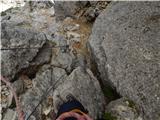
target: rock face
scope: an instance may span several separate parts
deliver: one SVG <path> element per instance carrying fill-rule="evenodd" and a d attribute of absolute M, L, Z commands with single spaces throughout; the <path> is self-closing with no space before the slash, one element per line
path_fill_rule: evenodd
<path fill-rule="evenodd" d="M 72 16 L 73 17 L 78 10 L 84 7 L 85 7 L 85 6 L 87 3 L 87 1 L 83 1 L 85 2 L 81 1 L 76 2 L 78 1 L 55 1 L 55 7 L 54 5 L 55 11 L 55 15 L 56 15 L 58 19 L 63 19 L 68 16 L 68 17 Z"/>
<path fill-rule="evenodd" d="M 55 22 L 53 3 L 46 1 L 37 2 L 33 1 L 27 1 L 24 7 L 20 8 L 12 8 L 6 11 L 4 11 L 2 21 L 2 75 L 10 79 L 11 84 L 15 89 L 15 91 L 20 99 L 20 103 L 24 113 L 26 119 L 30 116 L 30 120 L 46 120 L 50 119 L 54 120 L 53 112 L 57 110 L 58 105 L 65 101 L 68 94 L 71 94 L 82 103 L 89 112 L 89 115 L 96 119 L 96 118 L 101 116 L 105 110 L 104 106 L 105 100 L 98 81 L 94 76 L 87 66 L 87 57 L 88 53 L 86 45 L 89 36 L 90 30 L 91 25 L 87 23 L 80 20 L 69 17 L 62 21 Z M 5 92 L 8 90 L 4 86 L 3 95 L 4 104 L 2 114 L 3 112 L 2 118 L 12 119 L 9 117 L 13 115 L 8 114 L 7 109 L 11 109 L 15 110 L 15 102 L 11 99 L 8 100 L 10 92 Z M 89 3 L 84 1 L 85 2 L 69 2 L 68 6 L 75 4 L 76 8 L 74 9 L 70 7 L 67 12 L 69 15 L 78 8 L 84 8 L 81 6 L 85 6 Z M 91 14 L 90 19 L 95 18 L 93 9 L 88 10 L 85 15 Z M 17 119 L 14 116 L 13 119 Z M 64 6 L 67 5 L 62 3 Z M 33 112 L 31 116 L 29 115 Z"/>
<path fill-rule="evenodd" d="M 55 15 L 58 20 L 62 20 L 66 17 L 71 17 L 76 18 L 83 17 L 81 16 L 85 17 L 86 20 L 90 22 L 94 21 L 96 18 L 105 7 L 107 6 L 108 2 L 106 1 L 55 1 L 55 6 L 54 4 L 55 11 Z"/>
<path fill-rule="evenodd" d="M 53 3 L 51 1 L 47 0 L 45 1 L 30 1 L 26 3 L 25 8 L 26 6 L 31 8 L 29 9 L 32 10 L 39 9 L 37 10 L 42 9 L 47 9 L 52 7 L 53 5 Z"/>
<path fill-rule="evenodd" d="M 22 28 L 18 28 L 15 24 L 11 22 L 3 21 L 2 24 L 2 32 L 1 30 L 2 44 L 2 67 L 1 65 L 2 76 L 10 78 L 14 78 L 15 74 L 19 72 L 22 68 L 24 68 L 28 67 L 30 62 L 37 54 L 37 53 L 46 41 L 46 37 L 45 35 L 41 33 L 37 33 L 31 30 L 24 29 Z M 18 49 L 19 47 L 21 49 Z M 16 47 L 17 49 L 15 49 Z M 32 49 L 29 49 L 30 48 Z"/>
<path fill-rule="evenodd" d="M 71 71 L 71 67 L 72 63 L 73 59 L 72 61 L 72 56 L 70 54 L 66 53 L 59 52 L 58 55 L 53 55 L 52 58 L 51 64 L 54 66 L 56 66 L 64 69 L 68 71 Z"/>
<path fill-rule="evenodd" d="M 51 65 L 46 65 L 42 67 L 42 69 L 37 73 L 36 77 L 33 81 L 33 88 L 31 89 L 23 95 L 22 94 L 21 99 L 23 107 L 22 107 L 26 114 L 27 117 L 33 110 L 42 98 L 43 97 L 45 97 L 41 95 L 46 94 L 46 92 L 51 86 L 55 86 L 53 90 L 47 95 L 53 97 L 53 104 L 52 109 L 54 109 L 57 113 L 57 104 L 62 104 L 63 101 L 66 101 L 66 95 L 71 94 L 77 98 L 88 110 L 90 115 L 94 118 L 96 118 L 96 116 L 101 115 L 104 110 L 104 103 L 105 103 L 103 94 L 102 94 L 98 81 L 93 76 L 92 77 L 90 71 L 89 74 L 83 72 L 80 67 L 76 68 L 68 77 L 64 69 L 59 68 L 50 66 Z M 34 116 L 38 119 L 42 119 L 41 117 L 43 106 L 39 106 L 34 114 Z M 92 87 L 93 88 L 89 89 L 91 85 Z M 46 101 L 47 97 L 43 100 Z"/>
<path fill-rule="evenodd" d="M 14 111 L 10 109 L 8 109 L 7 112 L 6 112 L 4 117 L 3 120 L 17 120 L 18 119 L 17 116 L 16 111 Z"/>
<path fill-rule="evenodd" d="M 83 104 L 85 108 L 89 111 L 89 115 L 95 120 L 104 113 L 114 119 L 115 117 L 119 120 L 159 120 L 160 110 L 160 59 L 160 2 L 112 2 L 103 13 L 102 12 L 109 3 L 105 1 L 56 1 L 54 5 L 49 1 L 28 1 L 24 7 L 20 8 L 12 8 L 2 13 L 2 30 L 1 34 L 2 39 L 1 44 L 2 48 L 2 66 L 1 70 L 3 76 L 9 78 L 20 100 L 26 119 L 32 111 L 33 113 L 29 119 L 36 120 L 54 119 L 58 107 L 62 102 L 66 102 L 66 96 L 71 94 Z M 3 115 L 0 118 L 11 119 L 16 119 L 15 109 L 12 92 L 3 84 L 2 95 L 2 110 Z M 108 96 L 104 97 L 99 82 L 88 68 L 92 68 L 93 72 L 99 77 L 100 74 L 101 85 L 115 88 L 122 98 L 105 105 Z M 95 21 L 89 43 L 92 55 L 89 55 L 89 52 L 86 46 L 92 25 L 92 24 Z M 93 63 L 97 64 L 92 66 L 92 62 L 90 56 L 94 59 Z M 56 18 L 60 19 L 57 23 Z M 110 115 L 116 116 L 111 117 Z"/>
<path fill-rule="evenodd" d="M 62 99 L 65 101 L 66 99 L 66 95 L 71 94 L 82 103 L 89 112 L 89 115 L 94 119 L 98 118 L 96 117 L 98 116 L 102 116 L 102 114 L 104 110 L 104 103 L 105 105 L 104 97 L 101 90 L 100 86 L 96 78 L 94 78 L 91 72 L 91 71 L 87 70 L 89 71 L 85 73 L 81 68 L 82 67 L 77 67 L 77 68 L 73 70 L 73 71 L 69 76 L 62 80 L 61 84 L 57 87 L 53 95 L 53 97 L 55 101 L 54 103 L 57 104 L 56 101 Z M 57 108 L 54 109 L 57 110 Z"/>
<path fill-rule="evenodd" d="M 90 38 L 90 42 L 91 51 L 97 64 L 98 69 L 101 75 L 101 77 L 104 83 L 109 83 L 116 88 L 117 91 L 123 96 L 127 96 L 137 104 L 140 106 L 142 112 L 144 112 L 144 117 L 149 120 L 159 120 L 160 118 L 159 113 L 160 115 L 160 70 L 159 72 L 160 66 L 160 12 L 160 2 L 113 2 L 107 8 L 96 20 L 94 24 Z"/>
<path fill-rule="evenodd" d="M 106 108 L 105 117 L 108 117 L 106 118 L 110 117 L 115 118 L 117 120 L 143 120 L 136 109 L 136 107 L 134 103 L 126 98 L 122 98 L 117 100 L 116 100 L 109 103 Z"/>
<path fill-rule="evenodd" d="M 35 80 L 34 78 L 32 83 L 33 85 L 32 89 L 29 89 L 26 93 L 21 96 L 21 100 L 23 111 L 25 111 L 26 119 L 34 109 L 39 103 L 42 99 L 44 99 L 43 102 L 47 100 L 49 96 L 52 96 L 53 91 L 47 92 L 48 91 L 50 87 L 55 85 L 56 80 L 60 80 L 62 76 L 62 80 L 66 74 L 64 70 L 60 68 L 53 68 L 53 67 L 49 65 L 45 65 L 37 72 Z M 43 111 L 42 112 L 43 107 L 41 103 L 37 108 L 33 115 L 35 118 L 40 120 L 42 119 Z M 53 109 L 53 106 L 52 107 Z"/>

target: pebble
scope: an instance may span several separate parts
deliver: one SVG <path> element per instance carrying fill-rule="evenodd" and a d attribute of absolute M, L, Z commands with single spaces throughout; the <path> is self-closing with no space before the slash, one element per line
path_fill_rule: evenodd
<path fill-rule="evenodd" d="M 10 106 L 11 105 L 13 96 L 11 92 L 7 86 L 6 85 L 2 85 L 1 88 L 1 100 L 0 98 L 1 106 L 2 108 L 6 108 Z"/>
<path fill-rule="evenodd" d="M 10 94 L 7 90 L 4 95 L 8 96 Z"/>
<path fill-rule="evenodd" d="M 79 42 L 80 42 L 80 34 L 79 34 L 75 32 L 67 32 L 67 38 L 72 41 Z"/>
<path fill-rule="evenodd" d="M 66 31 L 74 31 L 79 30 L 80 26 L 79 24 L 74 24 L 70 25 L 64 25 L 63 29 Z"/>
<path fill-rule="evenodd" d="M 79 24 L 75 24 L 71 29 L 71 31 L 75 31 L 80 29 L 80 25 Z"/>

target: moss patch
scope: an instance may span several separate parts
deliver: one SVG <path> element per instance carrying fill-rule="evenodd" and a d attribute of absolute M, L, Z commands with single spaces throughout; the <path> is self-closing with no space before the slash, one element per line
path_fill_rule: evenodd
<path fill-rule="evenodd" d="M 124 100 L 128 102 L 128 107 L 135 108 L 136 106 L 136 105 L 132 100 L 128 99 Z"/>
<path fill-rule="evenodd" d="M 103 118 L 106 120 L 117 120 L 117 117 L 114 116 L 110 113 L 105 113 Z"/>
<path fill-rule="evenodd" d="M 50 47 L 56 47 L 57 43 L 53 41 L 51 40 L 53 39 L 47 39 L 47 43 L 48 42 Z"/>
<path fill-rule="evenodd" d="M 105 96 L 106 97 L 108 98 L 106 99 L 113 100 L 114 100 L 120 97 L 116 92 L 117 91 L 115 91 L 109 86 L 105 87 L 102 87 L 102 90 Z"/>
<path fill-rule="evenodd" d="M 10 8 L 6 10 L 1 12 L 1 16 L 4 16 L 8 14 L 6 13 L 11 13 L 11 12 L 13 8 Z"/>
<path fill-rule="evenodd" d="M 7 15 L 6 12 L 1 12 L 1 16 L 3 16 Z"/>

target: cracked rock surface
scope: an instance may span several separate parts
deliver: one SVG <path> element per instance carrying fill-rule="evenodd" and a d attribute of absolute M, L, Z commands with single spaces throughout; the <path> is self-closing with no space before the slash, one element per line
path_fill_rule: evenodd
<path fill-rule="evenodd" d="M 160 41 L 160 21 L 159 17 L 160 11 L 160 7 L 159 9 L 160 2 L 154 2 L 150 3 L 146 2 L 112 2 L 108 7 L 96 20 L 93 27 L 92 32 L 89 43 L 100 73 L 102 79 L 104 84 L 110 84 L 123 96 L 129 97 L 132 100 L 137 104 L 138 104 L 143 113 L 145 119 L 152 120 L 159 120 L 160 108 L 160 73 L 159 68 L 160 70 L 159 62 L 160 64 L 160 53 L 159 55 L 160 47 L 159 43 Z"/>
<path fill-rule="evenodd" d="M 87 109 L 89 113 L 93 119 L 96 119 L 96 116 L 102 116 L 102 114 L 104 111 L 104 106 L 105 104 L 104 97 L 101 90 L 100 86 L 97 79 L 92 75 L 90 69 L 89 72 L 85 72 L 81 67 L 76 67 L 78 68 L 74 69 L 72 73 L 68 76 L 62 80 L 62 84 L 61 84 L 58 86 L 53 94 L 53 98 L 55 99 L 55 103 L 57 99 L 58 101 L 60 96 L 65 102 L 66 98 L 66 95 L 70 94 L 70 93 L 84 105 Z M 76 86 L 76 90 L 75 87 L 72 86 Z M 89 87 L 92 86 L 92 88 Z M 56 111 L 56 108 L 55 109 Z"/>
<path fill-rule="evenodd" d="M 20 99 L 21 106 L 24 112 L 25 118 L 26 119 L 29 117 L 30 120 L 42 120 L 55 119 L 55 114 L 57 111 L 57 106 L 65 101 L 68 94 L 72 94 L 78 100 L 82 103 L 89 112 L 90 116 L 95 119 L 99 116 L 103 116 L 103 112 L 105 111 L 105 101 L 103 93 L 101 89 L 99 81 L 94 76 L 86 63 L 88 55 L 86 44 L 89 36 L 90 30 L 91 25 L 88 24 L 80 20 L 74 19 L 69 17 L 60 22 L 59 21 L 55 21 L 53 5 L 49 2 L 36 2 L 27 2 L 24 7 L 20 8 L 13 8 L 7 11 L 2 18 L 2 49 L 4 49 L 2 52 L 2 76 L 9 78 L 17 94 Z M 12 117 L 13 120 L 17 119 L 14 114 L 8 114 L 7 110 L 10 110 L 11 105 L 13 107 L 13 111 L 15 114 L 15 109 L 16 105 L 11 98 L 9 106 L 8 104 L 8 99 L 2 98 L 6 101 L 7 105 L 5 103 L 2 109 L 3 109 L 2 119 L 8 119 Z M 11 91 L 5 91 L 11 94 Z M 30 115 L 33 111 L 33 113 L 31 116 Z"/>
<path fill-rule="evenodd" d="M 16 73 L 18 73 L 21 69 L 26 68 L 27 68 L 32 60 L 37 54 L 37 53 L 42 46 L 43 46 L 46 41 L 46 37 L 45 34 L 41 33 L 37 33 L 31 30 L 24 29 L 22 28 L 17 28 L 19 27 L 15 25 L 14 26 L 12 22 L 11 22 L 6 21 L 2 22 L 2 30 L 1 32 L 2 36 L 1 41 L 2 49 L 5 49 L 1 51 L 2 53 L 2 62 L 1 60 L 2 65 L 1 68 L 2 76 L 7 77 L 13 79 Z"/>
<path fill-rule="evenodd" d="M 122 98 L 118 99 L 109 103 L 106 108 L 106 115 L 108 115 L 113 116 L 111 117 L 117 120 L 141 120 L 143 119 L 136 107 L 136 106 L 133 101 L 128 100 L 130 99 L 125 98 Z"/>
<path fill-rule="evenodd" d="M 23 110 L 25 119 L 34 120 L 55 120 L 58 106 L 67 101 L 67 96 L 71 94 L 82 103 L 89 113 L 88 114 L 94 119 L 102 118 L 106 120 L 159 120 L 160 110 L 160 75 L 159 71 L 160 59 L 159 53 L 160 49 L 159 43 L 160 37 L 160 2 L 126 2 L 92 1 L 55 1 L 54 5 L 51 1 L 29 1 L 22 7 L 11 8 L 1 13 L 1 25 L 2 29 L 1 34 L 1 53 L 2 57 L 1 62 L 1 72 L 3 77 L 8 78 L 16 93 L 20 101 L 21 107 Z M 0 101 L 2 113 L 0 119 L 5 120 L 17 120 L 16 104 L 12 92 L 7 85 L 2 82 L 1 89 L 1 97 Z"/>

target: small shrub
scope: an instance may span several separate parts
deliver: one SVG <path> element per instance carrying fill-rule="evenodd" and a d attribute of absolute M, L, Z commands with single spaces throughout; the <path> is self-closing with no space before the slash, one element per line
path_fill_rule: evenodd
<path fill-rule="evenodd" d="M 110 113 L 105 113 L 104 116 L 104 120 L 117 120 L 117 117 L 114 116 Z"/>

